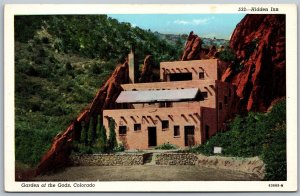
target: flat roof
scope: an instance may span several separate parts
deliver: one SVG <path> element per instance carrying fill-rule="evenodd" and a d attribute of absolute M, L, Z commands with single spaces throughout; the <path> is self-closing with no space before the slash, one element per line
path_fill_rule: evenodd
<path fill-rule="evenodd" d="M 160 65 L 163 66 L 167 66 L 169 65 L 174 66 L 178 65 L 176 66 L 189 65 L 194 66 L 196 64 L 204 64 L 204 65 L 208 63 L 212 63 L 217 65 L 217 63 L 218 59 L 204 59 L 200 60 L 196 60 L 182 61 L 168 61 L 160 62 Z"/>
<path fill-rule="evenodd" d="M 116 103 L 141 103 L 154 102 L 173 101 L 177 101 L 198 100 L 203 100 L 203 97 L 198 88 L 188 88 L 184 89 L 164 90 L 149 90 L 129 91 L 122 91 L 118 97 L 116 101 Z"/>

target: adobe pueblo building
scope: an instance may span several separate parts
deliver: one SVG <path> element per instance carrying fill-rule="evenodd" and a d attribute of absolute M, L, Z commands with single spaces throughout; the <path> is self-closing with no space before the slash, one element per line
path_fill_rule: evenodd
<path fill-rule="evenodd" d="M 143 83 L 134 83 L 134 63 L 132 52 L 129 56 L 129 76 L 131 83 L 121 85 L 123 90 L 118 97 L 116 101 L 117 108 L 103 111 L 103 124 L 109 134 L 109 120 L 114 119 L 116 126 L 116 136 L 119 143 L 123 143 L 126 149 L 148 149 L 165 143 L 169 143 L 181 147 L 183 147 L 201 144 L 217 132 L 224 128 L 224 123 L 232 114 L 231 110 L 233 102 L 235 89 L 231 84 L 219 81 L 218 72 L 218 60 L 214 59 L 185 61 L 163 62 L 160 63 L 160 78 L 161 82 Z"/>

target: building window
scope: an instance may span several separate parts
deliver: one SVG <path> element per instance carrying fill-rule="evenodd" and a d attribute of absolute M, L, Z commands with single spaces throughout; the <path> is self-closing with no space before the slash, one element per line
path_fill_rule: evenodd
<path fill-rule="evenodd" d="M 227 96 L 224 96 L 224 104 L 227 104 L 228 103 L 228 99 Z"/>
<path fill-rule="evenodd" d="M 176 125 L 174 127 L 174 137 L 179 137 L 180 135 L 180 126 Z"/>
<path fill-rule="evenodd" d="M 119 135 L 126 135 L 127 127 L 125 126 L 119 126 Z"/>
<path fill-rule="evenodd" d="M 204 72 L 199 72 L 199 79 L 204 79 Z"/>
<path fill-rule="evenodd" d="M 166 102 L 166 107 L 172 107 L 173 106 L 172 102 Z"/>
<path fill-rule="evenodd" d="M 172 107 L 172 102 L 160 102 L 159 105 L 161 107 Z"/>
<path fill-rule="evenodd" d="M 219 102 L 219 110 L 222 110 L 222 102 Z"/>
<path fill-rule="evenodd" d="M 168 129 L 169 127 L 169 121 L 167 120 L 162 120 L 162 129 Z"/>
<path fill-rule="evenodd" d="M 229 89 L 228 96 L 231 97 L 231 89 Z"/>
<path fill-rule="evenodd" d="M 202 93 L 203 98 L 207 98 L 208 96 L 208 92 L 205 91 L 203 92 Z"/>
<path fill-rule="evenodd" d="M 169 80 L 172 81 L 183 81 L 192 80 L 192 73 L 190 72 L 186 72 L 188 73 L 173 73 L 169 74 Z"/>
<path fill-rule="evenodd" d="M 137 123 L 139 124 L 134 124 L 134 131 L 140 131 L 141 129 L 141 124 Z"/>

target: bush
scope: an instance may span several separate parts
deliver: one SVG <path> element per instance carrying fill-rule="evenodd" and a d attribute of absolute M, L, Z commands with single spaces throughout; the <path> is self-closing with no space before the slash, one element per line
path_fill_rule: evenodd
<path fill-rule="evenodd" d="M 108 147 L 110 151 L 113 151 L 114 148 L 118 146 L 116 138 L 115 125 L 115 121 L 111 118 L 109 122 L 109 128 L 110 130 L 108 142 Z"/>
<path fill-rule="evenodd" d="M 176 149 L 179 148 L 175 145 L 169 143 L 165 143 L 156 147 L 155 148 L 155 149 L 168 150 L 172 149 Z"/>
<path fill-rule="evenodd" d="M 234 52 L 231 48 L 227 47 L 225 50 L 220 52 L 219 55 L 219 59 L 223 61 L 228 62 L 235 61 L 236 57 Z"/>
<path fill-rule="evenodd" d="M 267 140 L 264 146 L 262 154 L 262 157 L 266 165 L 266 173 L 265 180 L 271 180 L 282 181 L 286 180 L 287 171 L 286 158 L 286 124 L 284 123 L 282 124 L 276 124 L 275 128 L 273 128 L 271 134 L 268 135 Z"/>
<path fill-rule="evenodd" d="M 126 149 L 125 148 L 123 144 L 117 144 L 119 145 L 112 150 L 115 152 L 122 152 Z"/>

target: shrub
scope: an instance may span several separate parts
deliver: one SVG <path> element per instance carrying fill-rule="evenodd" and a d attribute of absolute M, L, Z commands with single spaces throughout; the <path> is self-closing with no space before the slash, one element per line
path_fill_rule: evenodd
<path fill-rule="evenodd" d="M 125 148 L 123 144 L 117 144 L 119 145 L 112 150 L 115 152 L 122 152 L 126 149 Z"/>
<path fill-rule="evenodd" d="M 252 41 L 245 46 L 245 58 L 248 59 L 249 59 L 250 55 L 253 53 L 257 46 L 257 44 L 259 40 L 257 39 L 253 39 Z"/>
<path fill-rule="evenodd" d="M 108 147 L 111 152 L 115 147 L 117 147 L 118 144 L 117 143 L 116 137 L 115 126 L 115 121 L 111 118 L 109 122 L 109 128 L 110 130 L 108 142 Z"/>
<path fill-rule="evenodd" d="M 276 124 L 275 128 L 273 128 L 271 134 L 268 135 L 267 140 L 264 146 L 262 154 L 262 157 L 266 165 L 266 173 L 265 180 L 272 180 L 281 181 L 286 180 L 287 171 L 286 158 L 286 124 L 284 123 L 282 124 Z"/>
<path fill-rule="evenodd" d="M 168 150 L 173 149 L 177 149 L 178 147 L 172 144 L 168 143 L 165 143 L 156 147 L 155 148 L 155 149 Z"/>
<path fill-rule="evenodd" d="M 235 54 L 233 50 L 231 48 L 227 47 L 225 50 L 220 52 L 219 55 L 219 59 L 226 62 L 230 62 L 235 60 L 236 58 Z"/>
<path fill-rule="evenodd" d="M 99 137 L 96 142 L 95 146 L 98 152 L 105 153 L 108 151 L 107 140 L 106 132 L 105 127 L 101 124 L 99 124 L 97 128 L 98 131 L 99 129 Z"/>

